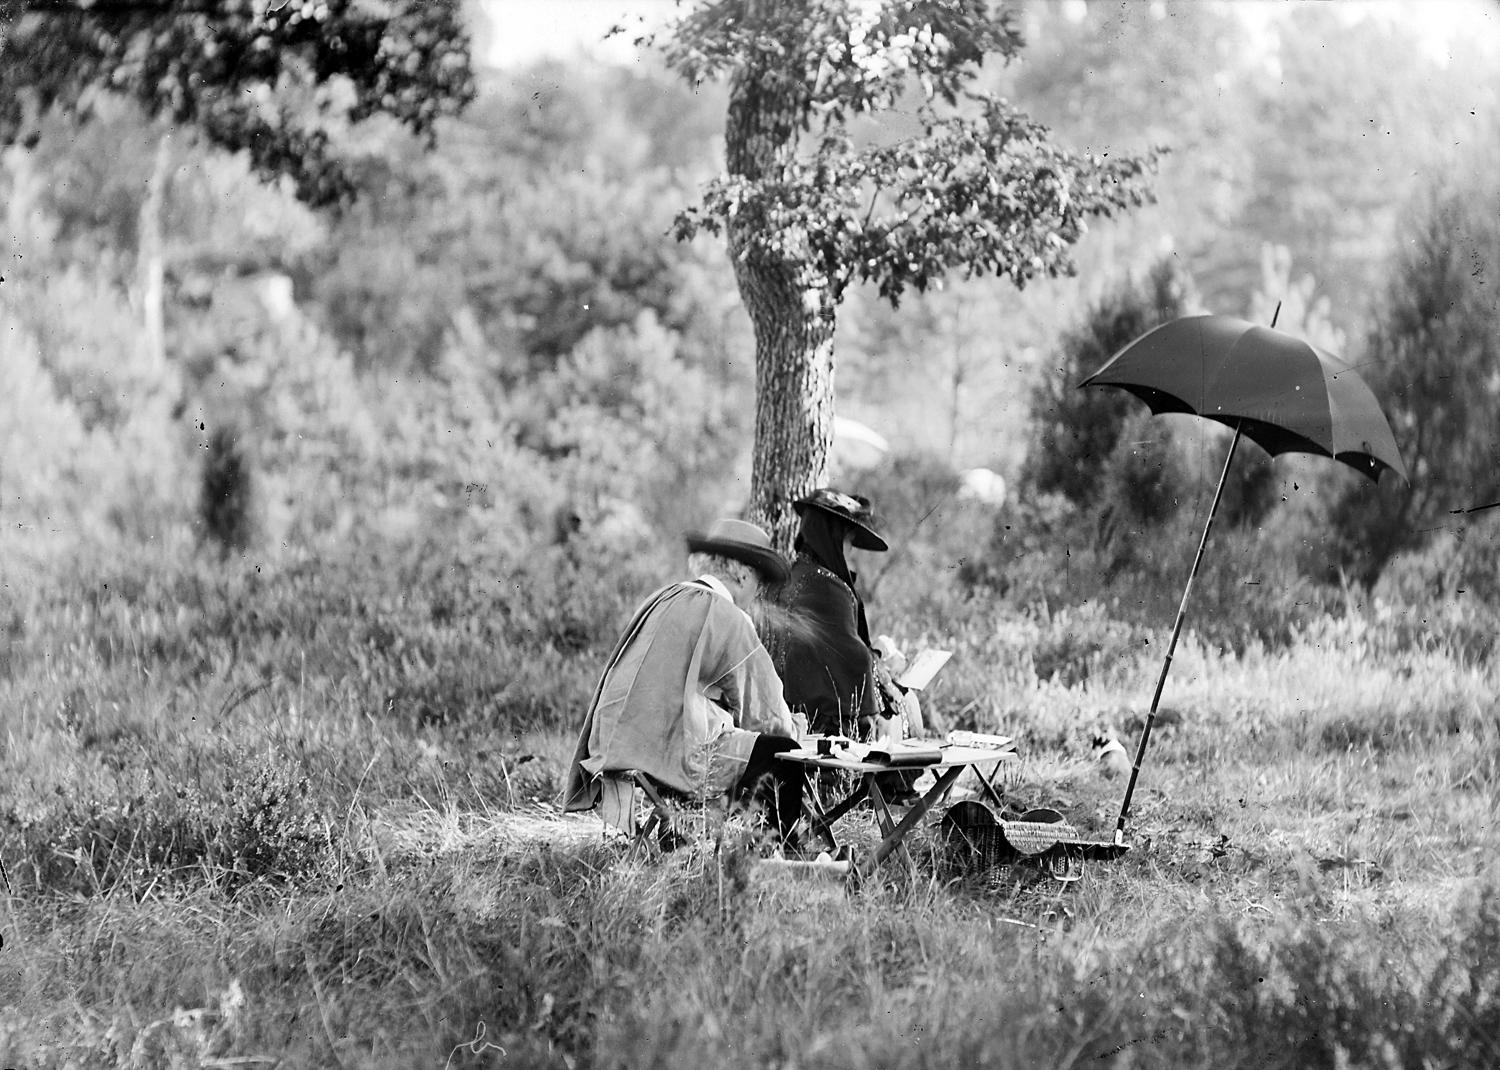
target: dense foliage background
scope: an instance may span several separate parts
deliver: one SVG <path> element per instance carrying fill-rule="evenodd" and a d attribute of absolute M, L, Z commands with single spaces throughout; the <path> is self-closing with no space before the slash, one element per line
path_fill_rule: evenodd
<path fill-rule="evenodd" d="M 719 244 L 674 241 L 670 222 L 718 169 L 723 90 L 684 84 L 647 55 L 630 65 L 564 60 L 478 71 L 474 104 L 437 122 L 435 147 L 379 117 L 340 135 L 356 200 L 318 211 L 235 155 L 106 91 L 90 95 L 91 122 L 39 108 L 27 137 L 0 149 L 0 721 L 0 857 L 7 868 L 0 976 L 0 1050 L 22 1065 L 169 1065 L 273 1049 L 299 1014 L 297 1059 L 400 1065 L 438 1053 L 489 1066 L 474 1023 L 537 1065 L 702 1063 L 718 1035 L 763 1062 L 801 1051 L 811 1066 L 899 1041 L 850 1037 L 853 1008 L 878 1006 L 907 1043 L 934 1002 L 952 1027 L 930 1065 L 1011 1060 L 963 1024 L 982 1018 L 981 993 L 1016 992 L 1017 1065 L 1129 1057 L 1139 1033 L 1172 1065 L 1233 1065 L 1265 1035 L 1299 1037 L 1304 1065 L 1397 1065 L 1495 1033 L 1494 898 L 1454 906 L 1493 857 L 1500 508 L 1500 406 L 1500 73 L 1496 35 L 1452 40 L 1445 58 L 1414 42 L 1401 21 L 1302 3 L 1259 21 L 1226 4 L 1081 5 L 1025 3 L 1022 58 L 986 77 L 1067 144 L 1112 153 L 1165 145 L 1154 206 L 1100 227 L 1078 247 L 1078 277 L 1029 285 L 964 280 L 889 304 L 852 289 L 837 335 L 839 409 L 890 440 L 877 462 L 839 453 L 838 483 L 873 497 L 894 552 L 859 562 L 875 631 L 957 651 L 930 702 L 947 724 L 1016 734 L 1032 762 L 1018 787 L 1105 828 L 1116 789 L 1089 794 L 1088 739 L 1110 729 L 1130 743 L 1227 442 L 1198 422 L 1144 418 L 1129 400 L 1072 389 L 1119 345 L 1165 317 L 1204 309 L 1277 322 L 1358 363 L 1388 406 L 1414 485 L 1376 487 L 1322 460 L 1241 455 L 1166 700 L 1177 712 L 1139 804 L 1142 837 L 1158 846 L 1069 904 L 1047 891 L 911 882 L 870 891 L 873 915 L 900 910 L 913 924 L 880 932 L 826 903 L 797 922 L 737 870 L 614 871 L 595 853 L 508 855 L 475 825 L 550 798 L 601 661 L 633 603 L 682 567 L 681 533 L 745 505 L 753 393 L 751 335 Z M 687 1005 L 626 1000 L 633 985 L 665 983 L 686 960 L 702 984 Z M 199 1008 L 203 1043 L 166 1051 L 173 1008 Z M 1003 503 L 964 495 L 962 473 L 983 465 L 1009 484 Z M 732 1018 L 745 999 L 785 1000 L 785 1028 Z M 724 956 L 754 938 L 775 953 L 740 979 Z M 1025 919 L 1026 944 L 994 938 L 996 911 Z M 1059 1002 L 1079 1042 L 1065 1050 L 1048 1024 Z M 837 932 L 853 957 L 823 957 L 815 933 Z M 1150 987 L 1138 1020 L 1120 1009 Z"/>

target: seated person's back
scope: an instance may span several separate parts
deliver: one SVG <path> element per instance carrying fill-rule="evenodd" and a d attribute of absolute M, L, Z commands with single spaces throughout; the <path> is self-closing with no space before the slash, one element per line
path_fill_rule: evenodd
<path fill-rule="evenodd" d="M 689 536 L 689 549 L 709 556 L 713 573 L 658 589 L 639 607 L 616 646 L 591 701 L 568 774 L 563 805 L 570 810 L 588 810 L 599 802 L 601 774 L 629 770 L 643 773 L 665 787 L 700 799 L 728 792 L 738 797 L 748 794 L 760 776 L 774 768 L 768 752 L 792 748 L 797 731 L 783 696 L 781 683 L 749 617 L 734 601 L 747 599 L 761 581 L 785 579 L 787 567 L 762 530 L 743 521 L 720 520 L 706 536 Z M 793 801 L 788 793 L 783 808 Z"/>

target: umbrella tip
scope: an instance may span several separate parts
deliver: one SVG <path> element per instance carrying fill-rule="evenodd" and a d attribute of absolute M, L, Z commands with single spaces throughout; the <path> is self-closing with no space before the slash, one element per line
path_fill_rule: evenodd
<path fill-rule="evenodd" d="M 1271 321 L 1270 326 L 1274 328 L 1279 317 L 1279 312 L 1282 305 L 1282 301 L 1278 299 Z"/>

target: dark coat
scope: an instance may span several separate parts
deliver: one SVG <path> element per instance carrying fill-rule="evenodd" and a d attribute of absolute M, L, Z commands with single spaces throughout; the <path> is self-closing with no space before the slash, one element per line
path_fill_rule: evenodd
<path fill-rule="evenodd" d="M 811 731 L 817 734 L 842 734 L 859 739 L 881 708 L 874 678 L 874 653 L 870 646 L 864 608 L 853 586 L 806 554 L 799 553 L 786 583 L 773 595 L 771 612 L 767 614 L 764 637 L 775 668 L 782 679 L 787 706 L 806 713 Z"/>

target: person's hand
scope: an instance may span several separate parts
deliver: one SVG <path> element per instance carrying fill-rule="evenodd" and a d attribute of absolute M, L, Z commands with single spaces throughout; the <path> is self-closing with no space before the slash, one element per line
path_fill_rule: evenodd
<path fill-rule="evenodd" d="M 876 663 L 885 667 L 892 678 L 903 672 L 907 665 L 907 659 L 905 655 L 897 646 L 894 640 L 889 635 L 880 635 L 873 640 L 872 647 L 879 656 Z"/>
<path fill-rule="evenodd" d="M 925 721 L 917 692 L 913 691 L 904 691 L 901 696 L 903 709 L 908 730 L 908 735 L 914 738 L 924 738 L 926 734 Z"/>

